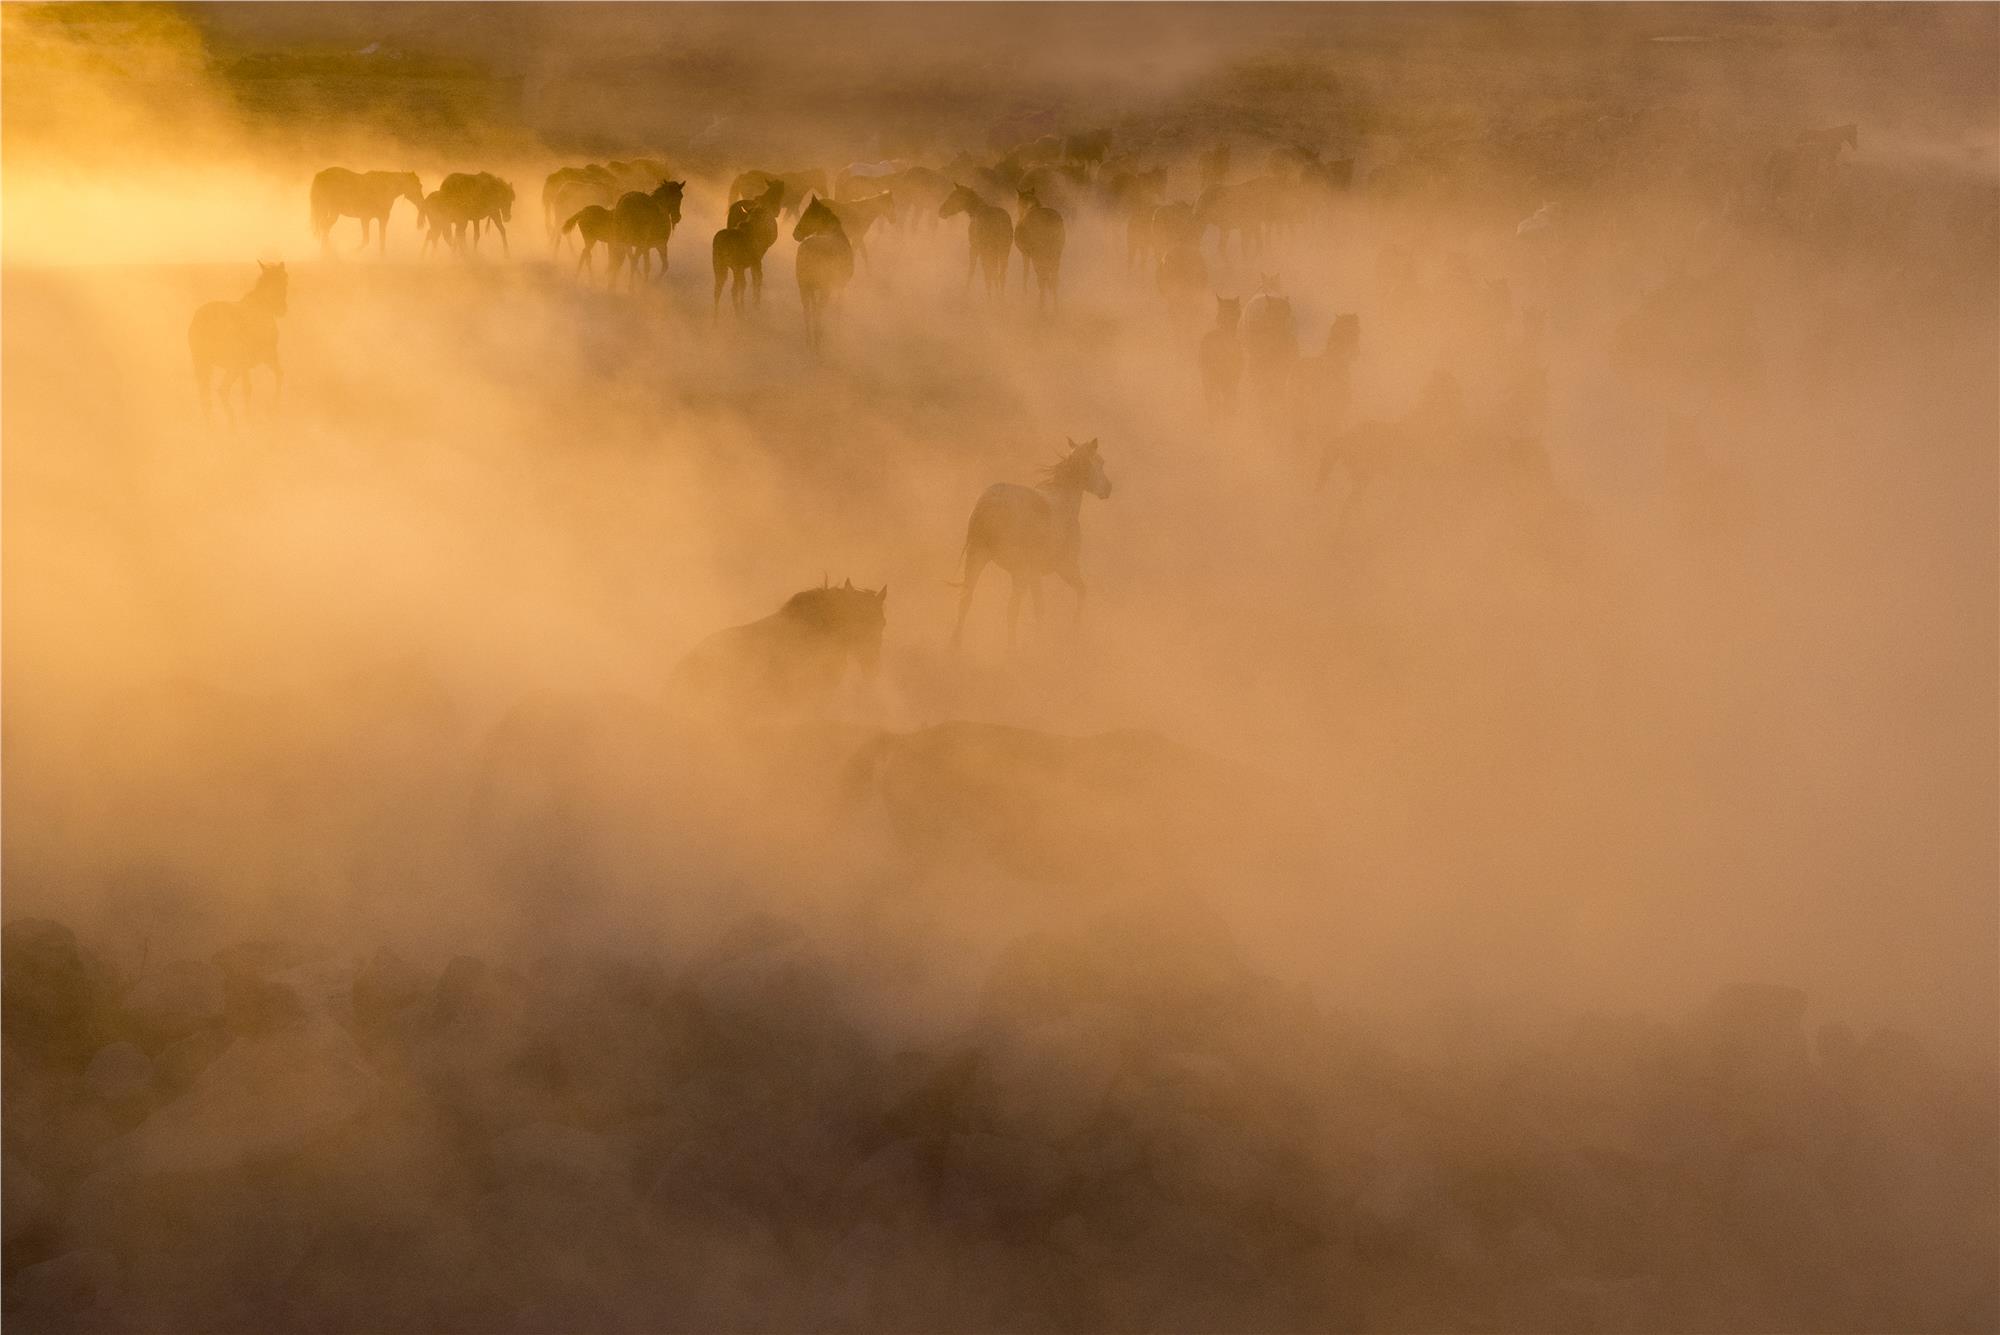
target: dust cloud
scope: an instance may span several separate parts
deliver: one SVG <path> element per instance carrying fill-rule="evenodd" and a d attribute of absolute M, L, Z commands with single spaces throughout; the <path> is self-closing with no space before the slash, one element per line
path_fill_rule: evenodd
<path fill-rule="evenodd" d="M 2000 679 L 2000 21 L 1992 7 L 61 5 L 4 7 L 4 757 L 6 1305 L 22 1329 L 1501 1329 L 1992 1330 L 2000 1320 L 2000 1005 L 1995 682 Z M 1067 225 L 1058 308 L 1040 312 L 1015 253 L 999 300 L 967 281 L 967 221 L 928 206 L 874 227 L 817 355 L 807 346 L 786 216 L 750 309 L 711 314 L 710 248 L 739 173 L 925 166 L 1015 212 L 1014 181 L 1032 169 Z M 677 693 L 673 669 L 708 636 L 845 581 L 885 593 L 879 667 L 744 717 Z M 1111 489 L 1080 500 L 1082 601 L 1051 575 L 1007 642 L 1008 578 L 989 568 L 953 649 L 969 515 L 990 484 L 1023 483 L 1093 439 Z M 559 166 L 648 158 L 688 184 L 665 274 L 609 288 L 544 221 L 543 182 Z M 308 185 L 325 168 L 499 175 L 517 192 L 506 232 L 423 254 L 416 211 L 395 203 L 381 255 L 351 216 L 314 238 Z M 204 419 L 188 365 L 190 315 L 249 293 L 262 263 L 286 265 L 282 398 L 263 368 L 234 420 Z M 1249 235 L 1203 230 L 1198 290 L 1177 304 L 1130 220 L 1218 183 L 1244 189 Z M 1297 354 L 1246 322 L 1234 409 L 1204 393 L 1216 298 L 1288 300 Z M 1350 387 L 1325 347 L 1340 315 L 1358 317 Z M 1097 130 L 1103 160 L 1060 167 Z"/>

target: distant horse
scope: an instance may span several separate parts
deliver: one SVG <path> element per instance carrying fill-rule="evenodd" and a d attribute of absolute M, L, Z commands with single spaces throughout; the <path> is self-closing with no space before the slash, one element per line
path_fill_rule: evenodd
<path fill-rule="evenodd" d="M 867 233 L 877 221 L 895 218 L 899 206 L 893 191 L 886 190 L 857 199 L 818 201 L 832 210 L 839 220 L 857 255 L 865 265 L 869 264 L 866 243 Z"/>
<path fill-rule="evenodd" d="M 312 228 L 324 251 L 331 253 L 330 231 L 340 217 L 357 217 L 364 230 L 357 250 L 365 248 L 371 223 L 377 227 L 379 253 L 386 254 L 386 224 L 397 198 L 408 199 L 422 216 L 425 199 L 417 173 L 381 171 L 358 173 L 342 168 L 329 168 L 317 173 L 310 186 L 310 207 Z"/>
<path fill-rule="evenodd" d="M 619 193 L 617 177 L 607 168 L 593 162 L 583 167 L 563 167 L 550 174 L 545 181 L 542 194 L 545 228 L 553 252 L 559 250 L 565 233 L 560 224 L 591 204 L 609 209 L 617 200 Z"/>
<path fill-rule="evenodd" d="M 1101 128 L 1093 131 L 1069 135 L 1063 143 L 1063 157 L 1065 161 L 1087 168 L 1095 167 L 1102 164 L 1109 150 L 1113 132 L 1107 128 Z"/>
<path fill-rule="evenodd" d="M 246 412 L 251 400 L 250 371 L 259 366 L 269 366 L 274 376 L 274 404 L 282 392 L 283 372 L 279 357 L 277 319 L 287 311 L 288 278 L 283 263 L 272 265 L 259 262 L 259 278 L 248 295 L 234 302 L 208 302 L 197 308 L 190 322 L 188 337 L 194 376 L 205 420 L 212 417 L 211 388 L 214 371 L 222 370 L 221 400 L 232 427 L 236 421 L 229 400 L 230 389 L 240 380 Z"/>
<path fill-rule="evenodd" d="M 870 679 L 877 669 L 886 618 L 886 586 L 878 590 L 856 589 L 849 580 L 838 587 L 825 586 L 796 593 L 770 616 L 714 634 L 694 647 L 671 673 L 669 692 L 686 706 L 732 716 L 812 712 L 823 708 L 853 664 Z"/>
<path fill-rule="evenodd" d="M 827 173 L 822 168 L 803 168 L 780 173 L 753 170 L 742 173 L 732 183 L 730 197 L 731 203 L 761 197 L 773 182 L 781 184 L 782 216 L 790 217 L 798 213 L 807 196 L 824 197 L 830 194 Z"/>
<path fill-rule="evenodd" d="M 952 638 L 954 649 L 961 643 L 963 628 L 981 574 L 989 562 L 996 562 L 1011 575 L 1013 584 L 1008 611 L 1008 641 L 1012 646 L 1022 593 L 1031 590 L 1040 615 L 1040 583 L 1043 575 L 1054 574 L 1074 588 L 1077 598 L 1076 617 L 1081 618 L 1086 587 L 1080 573 L 1080 507 L 1085 492 L 1104 500 L 1112 494 L 1095 438 L 1080 445 L 1072 440 L 1067 455 L 1045 471 L 1038 488 L 1001 483 L 987 488 L 973 508 L 964 545 L 960 603 Z"/>
<path fill-rule="evenodd" d="M 1211 415 L 1226 414 L 1234 411 L 1243 368 L 1243 351 L 1239 335 L 1242 302 L 1240 298 L 1217 298 L 1216 325 L 1203 338 L 1200 348 L 1200 361 L 1205 401 Z"/>
<path fill-rule="evenodd" d="M 1038 311 L 1046 303 L 1059 306 L 1060 269 L 1065 239 L 1064 220 L 1059 212 L 1040 203 L 1034 190 L 1026 190 L 1019 195 L 1020 216 L 1015 225 L 1015 241 L 1023 256 L 1024 291 L 1028 285 L 1031 269 L 1036 288 Z"/>
<path fill-rule="evenodd" d="M 854 254 L 839 217 L 826 200 L 810 199 L 794 228 L 793 237 L 799 244 L 795 265 L 809 345 L 816 354 L 823 343 L 826 308 L 844 289 L 854 273 Z"/>
<path fill-rule="evenodd" d="M 918 219 L 925 220 L 928 231 L 934 232 L 938 224 L 938 209 L 955 188 L 952 180 L 939 172 L 923 166 L 913 166 L 895 177 L 883 180 L 883 188 L 893 190 L 897 203 L 897 226 L 906 230 Z"/>
<path fill-rule="evenodd" d="M 1244 313 L 1242 332 L 1248 378 L 1267 411 L 1275 409 L 1298 359 L 1296 327 L 1289 299 L 1277 294 L 1278 275 L 1261 275 L 1260 293 L 1249 302 Z"/>
<path fill-rule="evenodd" d="M 1014 240 L 1014 225 L 1004 208 L 989 204 L 968 186 L 957 185 L 939 207 L 938 217 L 948 218 L 960 213 L 967 214 L 969 244 L 966 289 L 969 293 L 975 272 L 983 274 L 989 300 L 1003 293 L 1008 264 Z"/>
<path fill-rule="evenodd" d="M 711 244 L 714 285 L 712 314 L 719 316 L 720 298 L 726 277 L 730 282 L 733 308 L 741 314 L 746 273 L 750 278 L 757 305 L 761 305 L 762 261 L 777 237 L 777 217 L 784 191 L 784 181 L 772 179 L 758 199 L 733 201 L 728 210 L 727 226 L 716 233 Z"/>
<path fill-rule="evenodd" d="M 1198 245 L 1190 241 L 1182 241 L 1166 251 L 1156 269 L 1156 285 L 1165 302 L 1170 318 L 1183 328 L 1195 318 L 1200 298 L 1210 290 L 1207 264 Z"/>
<path fill-rule="evenodd" d="M 509 253 L 505 223 L 510 220 L 516 193 L 510 184 L 487 171 L 474 174 L 452 173 L 441 183 L 438 193 L 450 224 L 455 248 L 464 254 L 466 230 L 469 226 L 473 250 L 477 249 L 482 225 L 490 223 L 500 235 L 504 255 Z"/>

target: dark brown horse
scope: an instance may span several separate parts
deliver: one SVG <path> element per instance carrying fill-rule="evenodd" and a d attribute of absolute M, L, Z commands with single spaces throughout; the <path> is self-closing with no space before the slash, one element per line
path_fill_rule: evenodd
<path fill-rule="evenodd" d="M 1018 197 L 1020 215 L 1015 227 L 1015 241 L 1023 256 L 1024 291 L 1028 284 L 1031 271 L 1036 289 L 1038 311 L 1045 304 L 1059 306 L 1060 270 L 1065 241 L 1065 229 L 1062 215 L 1054 209 L 1041 204 L 1034 190 L 1025 190 Z"/>
<path fill-rule="evenodd" d="M 838 587 L 825 586 L 796 593 L 776 612 L 760 620 L 721 631 L 696 645 L 673 671 L 668 690 L 677 703 L 706 715 L 740 718 L 762 715 L 812 713 L 824 708 L 852 664 L 867 678 L 876 672 L 886 620 L 886 586 L 877 590 L 857 589 L 849 581 Z"/>
<path fill-rule="evenodd" d="M 719 302 L 726 278 L 730 282 L 733 308 L 741 314 L 746 273 L 749 277 L 756 303 L 761 306 L 762 260 L 777 238 L 777 218 L 786 185 L 780 179 L 771 179 L 758 199 L 736 201 L 730 205 L 727 226 L 716 233 L 711 244 L 714 281 L 712 314 L 719 316 Z"/>
<path fill-rule="evenodd" d="M 961 184 L 956 186 L 940 206 L 938 216 L 945 219 L 964 212 L 969 218 L 969 246 L 966 288 L 969 293 L 975 272 L 983 273 L 988 298 L 997 297 L 1003 292 L 1008 264 L 1014 240 L 1014 225 L 1004 208 L 988 204 L 977 192 Z"/>

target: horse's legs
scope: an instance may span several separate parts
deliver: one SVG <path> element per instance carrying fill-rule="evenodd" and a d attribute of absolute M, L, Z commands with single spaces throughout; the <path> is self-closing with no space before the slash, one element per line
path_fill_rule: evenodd
<path fill-rule="evenodd" d="M 503 250 L 503 258 L 510 258 L 510 254 L 507 233 L 504 222 L 498 219 L 493 219 L 491 224 L 499 234 Z"/>
<path fill-rule="evenodd" d="M 961 646 L 963 627 L 979 581 L 989 559 L 983 555 L 968 554 L 955 626 L 951 638 L 951 646 L 955 650 Z"/>
<path fill-rule="evenodd" d="M 389 215 L 385 214 L 378 222 L 378 256 L 386 258 L 386 227 Z"/>
<path fill-rule="evenodd" d="M 753 285 L 754 304 L 760 308 L 763 283 L 762 262 L 762 257 L 759 257 L 752 262 L 750 269 Z"/>
<path fill-rule="evenodd" d="M 193 370 L 198 398 L 202 411 L 204 422 L 212 424 L 212 398 L 211 385 L 213 368 L 205 363 L 196 360 Z"/>
<path fill-rule="evenodd" d="M 714 286 L 712 300 L 712 320 L 719 320 L 719 308 L 720 300 L 727 273 L 726 269 L 718 267 L 714 271 Z"/>
<path fill-rule="evenodd" d="M 969 297 L 975 275 L 979 267 L 979 257 L 976 247 L 968 250 L 968 264 L 965 285 L 965 293 Z"/>
<path fill-rule="evenodd" d="M 1062 573 L 1061 577 L 1072 587 L 1076 595 L 1076 604 L 1073 624 L 1080 624 L 1086 596 L 1086 586 L 1078 571 L 1073 570 Z"/>
<path fill-rule="evenodd" d="M 371 220 L 364 216 L 359 218 L 362 229 L 360 240 L 353 249 L 356 253 L 364 251 L 369 242 L 369 236 Z"/>
<path fill-rule="evenodd" d="M 282 403 L 282 394 L 284 383 L 284 375 L 279 352 L 273 347 L 270 361 L 270 365 L 274 375 L 273 406 L 274 417 Z"/>

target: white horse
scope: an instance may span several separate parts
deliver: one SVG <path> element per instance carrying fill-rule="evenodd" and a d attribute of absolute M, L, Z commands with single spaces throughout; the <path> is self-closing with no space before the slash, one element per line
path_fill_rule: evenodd
<path fill-rule="evenodd" d="M 1041 576 L 1054 573 L 1077 592 L 1076 616 L 1080 621 L 1086 590 L 1079 569 L 1081 497 L 1086 493 L 1108 500 L 1112 489 L 1094 438 L 1081 444 L 1069 440 L 1069 453 L 1045 471 L 1038 488 L 1001 483 L 989 487 L 977 501 L 969 522 L 964 548 L 960 603 L 952 640 L 954 649 L 961 644 L 963 628 L 980 576 L 989 562 L 996 562 L 1013 577 L 1008 612 L 1008 643 L 1012 646 L 1023 591 L 1032 591 L 1039 619 Z"/>

